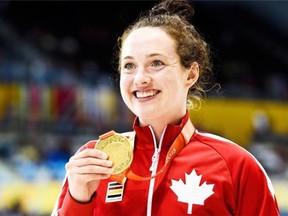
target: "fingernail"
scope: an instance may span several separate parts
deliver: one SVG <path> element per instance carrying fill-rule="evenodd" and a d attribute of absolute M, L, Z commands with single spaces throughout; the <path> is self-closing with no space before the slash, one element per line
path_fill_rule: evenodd
<path fill-rule="evenodd" d="M 104 151 L 102 154 L 102 158 L 105 159 L 109 158 L 108 157 L 108 153 L 107 155 Z"/>
<path fill-rule="evenodd" d="M 111 161 L 107 161 L 106 164 L 107 162 L 107 166 L 112 166 L 113 162 Z"/>

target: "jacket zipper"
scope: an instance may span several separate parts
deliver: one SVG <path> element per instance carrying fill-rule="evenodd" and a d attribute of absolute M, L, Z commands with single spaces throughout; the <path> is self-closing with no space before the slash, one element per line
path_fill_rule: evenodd
<path fill-rule="evenodd" d="M 149 170 L 152 172 L 156 170 L 157 170 L 157 168 L 159 157 L 160 149 L 156 147 L 155 150 L 155 151 L 152 157 L 152 162 L 151 166 Z"/>
<path fill-rule="evenodd" d="M 155 136 L 153 130 L 151 126 L 149 126 L 150 129 L 153 136 L 153 141 L 155 150 L 151 160 L 153 161 L 149 170 L 152 172 L 151 175 L 152 176 L 156 174 L 159 160 L 159 156 L 161 151 L 162 141 L 163 135 L 165 134 L 166 128 L 164 130 L 161 136 L 160 143 L 159 141 L 159 145 L 157 148 L 157 144 Z M 155 178 L 152 178 L 150 181 L 148 193 L 147 208 L 147 216 L 151 216 L 152 212 L 153 193 L 154 192 Z"/>

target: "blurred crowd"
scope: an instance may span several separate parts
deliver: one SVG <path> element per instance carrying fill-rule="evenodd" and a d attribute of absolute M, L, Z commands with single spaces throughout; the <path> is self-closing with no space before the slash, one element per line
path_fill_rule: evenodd
<path fill-rule="evenodd" d="M 87 60 L 80 65 L 47 57 L 30 44 L 17 39 L 18 44 L 23 44 L 23 49 L 15 51 L 8 45 L 2 37 L 0 49 L 0 165 L 1 169 L 0 176 L 0 215 L 10 216 L 23 215 L 48 215 L 49 210 L 54 202 L 57 194 L 49 194 L 51 183 L 56 182 L 59 188 L 65 174 L 64 165 L 78 147 L 91 139 L 95 139 L 101 134 L 112 128 L 121 131 L 130 130 L 132 115 L 124 106 L 114 81 L 116 77 L 100 70 L 96 61 Z M 23 203 L 23 199 L 29 200 L 25 188 L 30 183 L 36 185 L 40 182 L 45 183 L 48 190 L 45 196 L 51 196 L 47 207 L 42 204 L 31 208 L 30 203 Z M 12 191 L 20 184 L 18 191 Z M 13 32 L 13 28 L 6 30 Z M 40 195 L 39 199 L 45 201 Z M 24 57 L 18 53 L 24 53 Z"/>

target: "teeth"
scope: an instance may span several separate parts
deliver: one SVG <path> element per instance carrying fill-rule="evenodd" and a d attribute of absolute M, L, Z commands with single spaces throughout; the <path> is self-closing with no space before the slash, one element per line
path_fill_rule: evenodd
<path fill-rule="evenodd" d="M 159 92 L 156 90 L 148 90 L 146 91 L 136 91 L 136 97 L 139 98 L 145 98 L 153 96 L 157 94 Z"/>

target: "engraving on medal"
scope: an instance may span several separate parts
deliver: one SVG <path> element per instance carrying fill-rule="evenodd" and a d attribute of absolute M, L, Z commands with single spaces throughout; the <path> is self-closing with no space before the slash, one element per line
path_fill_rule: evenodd
<path fill-rule="evenodd" d="M 102 140 L 99 140 L 96 145 L 95 148 L 104 152 L 108 154 L 109 156 L 109 160 L 113 161 L 114 175 L 122 172 L 126 170 L 130 165 L 132 161 L 133 155 L 133 151 L 132 146 L 129 141 L 126 137 L 120 134 L 115 133 L 115 134 Z"/>

